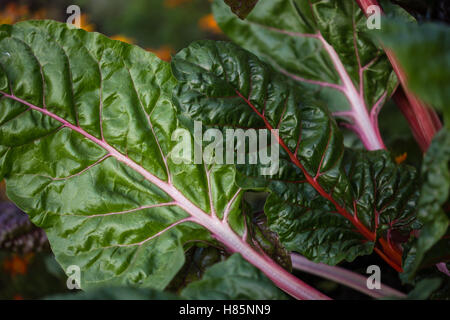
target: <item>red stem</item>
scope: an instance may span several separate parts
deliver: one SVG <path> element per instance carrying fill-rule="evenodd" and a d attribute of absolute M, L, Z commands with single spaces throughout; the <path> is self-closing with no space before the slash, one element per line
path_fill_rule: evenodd
<path fill-rule="evenodd" d="M 398 88 L 393 96 L 394 101 L 405 117 L 408 121 L 411 128 L 412 133 L 415 139 L 423 151 L 427 149 L 429 144 L 428 145 L 427 139 L 424 133 L 421 129 L 420 123 L 417 116 L 415 114 L 413 109 L 410 104 L 408 99 L 405 94 L 403 88 Z"/>
<path fill-rule="evenodd" d="M 385 48 L 386 54 L 402 86 L 403 90 L 400 87 L 395 94 L 394 99 L 408 122 L 415 138 L 424 153 L 428 149 L 432 139 L 442 126 L 442 125 L 435 111 L 429 108 L 429 107 L 410 91 L 407 85 L 407 78 L 395 56 L 391 50 Z M 375 5 L 382 9 L 377 0 L 355 0 L 363 11 L 367 16 L 367 9 L 371 6 Z"/>
<path fill-rule="evenodd" d="M 320 172 L 320 165 L 317 174 L 313 176 L 309 174 L 293 152 L 289 149 L 281 137 L 276 133 L 272 133 L 277 139 L 280 145 L 287 153 L 292 163 L 300 169 L 304 175 L 308 183 L 323 197 L 332 203 L 335 207 L 338 213 L 350 221 L 357 230 L 369 241 L 377 242 L 376 231 L 377 230 L 371 231 L 358 219 L 356 208 L 356 202 L 354 202 L 354 213 L 353 215 L 345 208 L 340 205 L 330 194 L 325 191 L 318 181 L 318 179 Z M 385 239 L 380 238 L 377 245 L 380 244 L 382 249 L 383 250 L 376 248 L 376 252 L 390 265 L 399 272 L 403 272 L 401 265 L 401 253 L 394 250 L 392 248 Z M 260 113 L 256 107 L 244 96 L 237 90 L 236 91 L 237 95 L 244 100 L 247 104 L 264 122 L 268 130 L 273 130 L 272 126 L 264 115 Z"/>

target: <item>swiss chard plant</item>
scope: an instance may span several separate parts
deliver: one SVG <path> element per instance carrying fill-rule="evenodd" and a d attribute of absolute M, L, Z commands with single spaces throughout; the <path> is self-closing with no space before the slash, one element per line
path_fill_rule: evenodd
<path fill-rule="evenodd" d="M 0 26 L 0 180 L 5 177 L 8 197 L 46 233 L 53 253 L 65 271 L 76 265 L 81 271 L 81 288 L 87 290 L 115 286 L 136 286 L 149 289 L 138 293 L 127 287 L 123 292 L 139 298 L 173 298 L 173 292 L 186 299 L 285 299 L 287 295 L 299 299 L 330 299 L 326 295 L 294 276 L 292 268 L 312 272 L 377 297 L 405 295 L 384 285 L 381 292 L 369 292 L 364 278 L 334 265 L 375 252 L 407 282 L 414 284 L 417 274 L 436 267 L 440 277 L 448 272 L 446 264 L 450 256 L 448 236 L 449 132 L 445 126 L 437 135 L 430 148 L 423 146 L 440 127 L 440 113 L 448 124 L 448 50 L 441 53 L 442 39 L 448 40 L 449 28 L 437 25 L 419 26 L 399 7 L 383 1 L 388 19 L 382 21 L 382 30 L 369 31 L 363 1 L 301 0 L 214 1 L 214 16 L 223 30 L 236 43 L 210 40 L 196 41 L 175 55 L 170 64 L 138 47 L 52 21 L 30 21 Z M 244 164 L 194 163 L 179 153 L 179 137 L 190 146 L 188 158 L 200 143 L 194 129 L 197 123 L 225 134 L 231 129 L 257 129 L 272 143 L 267 149 L 279 151 L 279 167 L 268 175 L 265 165 L 251 162 L 251 148 L 246 151 Z M 383 140 L 378 119 L 382 105 L 398 92 L 404 97 L 401 109 L 422 111 L 407 119 L 422 149 L 427 149 L 421 171 L 393 159 Z M 413 30 L 436 48 L 434 52 L 419 50 L 420 42 L 398 40 L 409 30 Z M 250 192 L 268 195 L 262 212 L 256 212 L 246 199 Z M 353 130 L 364 148 L 346 147 L 342 127 Z M 431 68 L 416 72 L 408 52 L 415 51 Z"/>

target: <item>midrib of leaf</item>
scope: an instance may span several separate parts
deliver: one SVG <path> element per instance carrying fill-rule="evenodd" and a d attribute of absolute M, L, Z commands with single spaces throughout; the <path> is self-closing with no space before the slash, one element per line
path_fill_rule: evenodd
<path fill-rule="evenodd" d="M 381 137 L 378 126 L 378 114 L 383 101 L 386 98 L 387 92 L 381 96 L 379 100 L 372 106 L 370 116 L 364 99 L 363 82 L 363 74 L 376 60 L 371 61 L 363 67 L 360 63 L 358 50 L 356 44 L 356 27 L 354 19 L 354 11 L 352 11 L 353 22 L 355 54 L 358 61 L 359 68 L 360 86 L 359 93 L 356 88 L 337 53 L 333 47 L 326 41 L 320 31 L 315 34 L 295 32 L 280 29 L 264 25 L 250 21 L 247 22 L 269 30 L 294 37 L 307 38 L 312 38 L 320 41 L 332 62 L 336 72 L 341 80 L 342 84 L 337 84 L 309 79 L 293 74 L 279 66 L 276 67 L 278 71 L 297 81 L 317 85 L 323 87 L 328 87 L 339 91 L 345 95 L 351 107 L 351 111 L 336 112 L 332 115 L 344 117 L 354 122 L 353 124 L 343 124 L 347 127 L 357 133 L 367 150 L 373 150 L 386 149 Z M 295 9 L 297 15 L 300 13 Z M 310 1 L 307 2 L 311 5 Z"/>
<path fill-rule="evenodd" d="M 326 192 L 317 179 L 320 177 L 320 171 L 326 151 L 325 149 L 321 159 L 317 172 L 315 176 L 311 176 L 298 159 L 295 151 L 295 154 L 288 148 L 286 144 L 276 131 L 271 131 L 281 146 L 287 153 L 292 163 L 298 167 L 301 170 L 305 177 L 307 182 L 323 197 L 332 203 L 335 207 L 338 213 L 348 220 L 354 225 L 358 232 L 362 234 L 368 241 L 377 242 L 377 235 L 376 237 L 377 228 L 376 227 L 372 233 L 358 218 L 357 211 L 357 204 L 355 199 L 353 199 L 354 211 L 354 215 L 349 212 L 336 201 L 330 193 Z M 385 239 L 381 238 L 378 240 L 382 247 L 383 251 L 375 247 L 376 252 L 389 264 L 395 269 L 400 272 L 402 271 L 401 264 L 401 254 L 394 249 Z M 236 89 L 235 90 L 238 96 L 245 101 L 248 106 L 263 120 L 268 130 L 272 130 L 274 129 L 265 116 L 259 112 L 255 106 L 249 100 Z M 375 219 L 377 219 L 377 214 L 375 214 Z M 299 138 L 301 140 L 301 134 Z M 329 140 L 327 146 L 328 148 Z"/>
<path fill-rule="evenodd" d="M 123 163 L 140 174 L 146 179 L 168 194 L 175 202 L 165 203 L 160 205 L 177 205 L 188 213 L 190 217 L 177 221 L 149 238 L 145 239 L 138 243 L 122 245 L 118 246 L 133 246 L 140 245 L 158 236 L 172 228 L 184 222 L 193 222 L 198 224 L 209 230 L 216 239 L 221 242 L 232 252 L 238 252 L 248 261 L 258 268 L 280 288 L 292 296 L 298 299 L 309 299 L 313 300 L 329 298 L 300 280 L 285 270 L 272 260 L 254 250 L 246 241 L 246 237 L 239 237 L 230 226 L 227 219 L 229 210 L 241 191 L 240 189 L 228 203 L 224 212 L 223 220 L 219 219 L 216 214 L 208 214 L 189 200 L 178 190 L 171 184 L 168 177 L 168 182 L 163 181 L 152 174 L 128 157 L 118 151 L 103 139 L 99 139 L 85 131 L 79 125 L 74 125 L 68 121 L 44 108 L 39 107 L 28 102 L 16 96 L 12 93 L 10 94 L 0 91 L 4 98 L 9 98 L 29 107 L 27 111 L 32 109 L 52 118 L 62 124 L 62 127 L 66 127 L 80 134 L 89 140 L 107 151 L 108 155 Z M 210 198 L 212 198 L 210 185 L 208 188 Z M 110 214 L 120 214 L 118 213 L 107 213 Z"/>
<path fill-rule="evenodd" d="M 358 92 L 338 55 L 334 49 L 323 37 L 319 32 L 318 38 L 322 43 L 332 62 L 343 83 L 343 92 L 349 101 L 351 106 L 351 111 L 349 115 L 354 122 L 353 128 L 359 135 L 367 150 L 374 150 L 385 149 L 385 147 L 377 127 L 374 124 L 369 116 L 364 98 L 364 94 L 362 91 L 358 93 Z"/>

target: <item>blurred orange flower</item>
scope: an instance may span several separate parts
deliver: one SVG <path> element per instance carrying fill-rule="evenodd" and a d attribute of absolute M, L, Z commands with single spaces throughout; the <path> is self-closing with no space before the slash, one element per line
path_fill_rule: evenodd
<path fill-rule="evenodd" d="M 3 180 L 4 181 L 0 181 L 0 201 L 2 201 L 6 200 L 6 192 L 5 181 Z"/>
<path fill-rule="evenodd" d="M 182 5 L 182 4 L 191 2 L 193 0 L 164 0 L 163 4 L 165 4 L 163 5 L 169 8 L 173 8 Z"/>
<path fill-rule="evenodd" d="M 164 45 L 159 48 L 155 49 L 151 48 L 147 48 L 147 51 L 153 52 L 154 53 L 161 59 L 166 61 L 170 61 L 171 59 L 171 55 L 174 51 L 172 47 L 165 45 Z"/>
<path fill-rule="evenodd" d="M 27 269 L 30 262 L 34 255 L 33 253 L 28 253 L 27 255 L 21 256 L 15 254 L 9 259 L 4 260 L 3 265 L 3 267 L 4 271 L 12 276 L 21 275 L 23 275 L 27 273 Z"/>
<path fill-rule="evenodd" d="M 396 163 L 399 164 L 403 163 L 407 158 L 407 152 L 404 153 L 396 157 L 395 158 Z"/>
<path fill-rule="evenodd" d="M 86 31 L 91 32 L 95 30 L 95 25 L 90 23 L 88 19 L 88 18 L 87 14 L 83 13 L 82 13 L 80 17 L 80 28 Z"/>
<path fill-rule="evenodd" d="M 203 16 L 198 22 L 200 29 L 211 32 L 217 34 L 221 34 L 222 32 L 214 18 L 213 14 L 210 14 Z"/>
<path fill-rule="evenodd" d="M 41 9 L 34 12 L 30 12 L 28 5 L 19 5 L 15 3 L 8 3 L 6 7 L 0 10 L 0 24 L 13 24 L 20 21 L 31 19 L 46 19 L 47 13 L 45 9 Z"/>
<path fill-rule="evenodd" d="M 35 19 L 40 19 L 38 20 L 46 19 L 48 18 L 47 11 L 46 9 L 42 8 L 33 13 L 32 18 Z"/>
<path fill-rule="evenodd" d="M 118 40 L 126 43 L 133 44 L 135 43 L 135 39 L 126 36 L 124 35 L 119 34 L 109 37 L 114 40 Z"/>

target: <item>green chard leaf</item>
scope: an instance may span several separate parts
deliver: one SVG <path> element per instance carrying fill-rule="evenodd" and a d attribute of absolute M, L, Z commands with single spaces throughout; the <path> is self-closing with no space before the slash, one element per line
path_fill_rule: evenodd
<path fill-rule="evenodd" d="M 70 28 L 65 24 L 49 21 L 30 21 L 0 27 L 0 178 L 5 177 L 8 197 L 30 216 L 32 222 L 45 230 L 56 259 L 67 272 L 69 266 L 79 266 L 81 273 L 81 287 L 137 285 L 162 290 L 169 284 L 185 263 L 185 251 L 198 242 L 219 243 L 232 252 L 238 252 L 289 294 L 301 299 L 321 299 L 326 297 L 290 274 L 277 264 L 253 249 L 244 238 L 245 225 L 241 210 L 242 190 L 235 185 L 235 170 L 232 166 L 179 163 L 177 156 L 172 154 L 179 141 L 172 136 L 181 130 L 188 145 L 194 139 L 178 121 L 171 96 L 175 83 L 169 65 L 145 50 L 100 35 Z"/>
<path fill-rule="evenodd" d="M 408 293 L 408 295 L 406 299 L 411 300 L 425 300 L 429 298 L 440 286 L 442 282 L 442 280 L 438 278 L 432 278 L 430 279 L 425 279 L 417 283 L 415 287 L 412 291 Z"/>
<path fill-rule="evenodd" d="M 277 129 L 272 136 L 280 149 L 279 169 L 272 175 L 261 175 L 264 165 L 256 164 L 237 165 L 240 175 L 237 182 L 243 189 L 266 190 L 272 192 L 265 207 L 270 228 L 279 234 L 281 242 L 290 250 L 298 251 L 313 261 L 335 264 L 345 259 L 351 261 L 358 255 L 370 253 L 377 238 L 380 246 L 376 250 L 383 250 L 389 261 L 399 270 L 401 263 L 400 250 L 393 245 L 393 235 L 408 234 L 414 222 L 416 199 L 418 195 L 415 169 L 405 166 L 397 166 L 385 151 L 369 152 L 359 151 L 351 153 L 344 161 L 344 148 L 341 134 L 329 113 L 286 77 L 275 72 L 252 54 L 231 43 L 208 41 L 198 41 L 178 53 L 172 60 L 173 72 L 178 81 L 174 97 L 183 117 L 201 121 L 207 127 Z"/>
<path fill-rule="evenodd" d="M 199 300 L 207 300 L 211 299 L 216 300 L 282 300 L 287 298 L 286 295 L 273 285 L 261 272 L 246 261 L 238 254 L 234 254 L 225 261 L 218 263 L 206 270 L 205 274 L 201 280 L 191 283 L 181 292 L 181 296 L 188 299 Z"/>
<path fill-rule="evenodd" d="M 355 1 L 324 0 L 260 0 L 245 21 L 236 18 L 221 0 L 215 0 L 213 7 L 215 17 L 220 27 L 233 41 L 252 52 L 271 65 L 279 72 L 296 81 L 297 85 L 306 88 L 313 93 L 340 119 L 346 121 L 342 124 L 357 133 L 368 150 L 382 149 L 384 145 L 378 127 L 378 114 L 382 106 L 397 86 L 397 79 L 383 50 L 375 45 L 368 34 L 367 19 Z"/>
<path fill-rule="evenodd" d="M 218 263 L 208 268 L 201 280 L 192 282 L 178 295 L 149 288 L 123 287 L 101 287 L 74 294 L 66 294 L 54 295 L 47 298 L 51 300 L 55 299 L 60 300 L 172 300 L 179 299 L 202 300 L 282 300 L 287 299 L 286 295 L 276 287 L 273 284 L 263 273 L 245 260 L 238 254 L 234 254 L 226 260 Z"/>
<path fill-rule="evenodd" d="M 426 300 L 432 298 L 433 294 L 438 290 L 442 283 L 442 279 L 436 278 L 430 278 L 428 279 L 424 279 L 420 281 L 415 285 L 414 289 L 409 292 L 407 296 L 403 298 L 395 297 L 390 297 L 384 298 L 381 300 Z"/>
<path fill-rule="evenodd" d="M 448 209 L 444 209 L 444 206 L 448 206 L 450 190 L 450 173 L 449 169 L 450 159 L 450 130 L 443 128 L 434 138 L 430 147 L 425 155 L 422 167 L 422 182 L 421 193 L 418 205 L 418 219 L 423 225 L 418 239 L 415 239 L 405 259 L 405 271 L 402 275 L 402 279 L 408 282 L 412 281 L 417 272 L 420 268 L 433 266 L 433 265 L 450 259 L 450 232 L 449 228 L 450 220 Z"/>
<path fill-rule="evenodd" d="M 427 103 L 432 106 L 443 112 L 446 119 L 446 124 L 450 129 L 450 109 L 448 102 L 450 99 L 450 27 L 444 24 L 430 23 L 419 24 L 406 23 L 402 20 L 384 19 L 383 26 L 377 33 L 384 45 L 393 51 L 401 66 L 406 75 L 408 87 L 416 94 Z"/>

